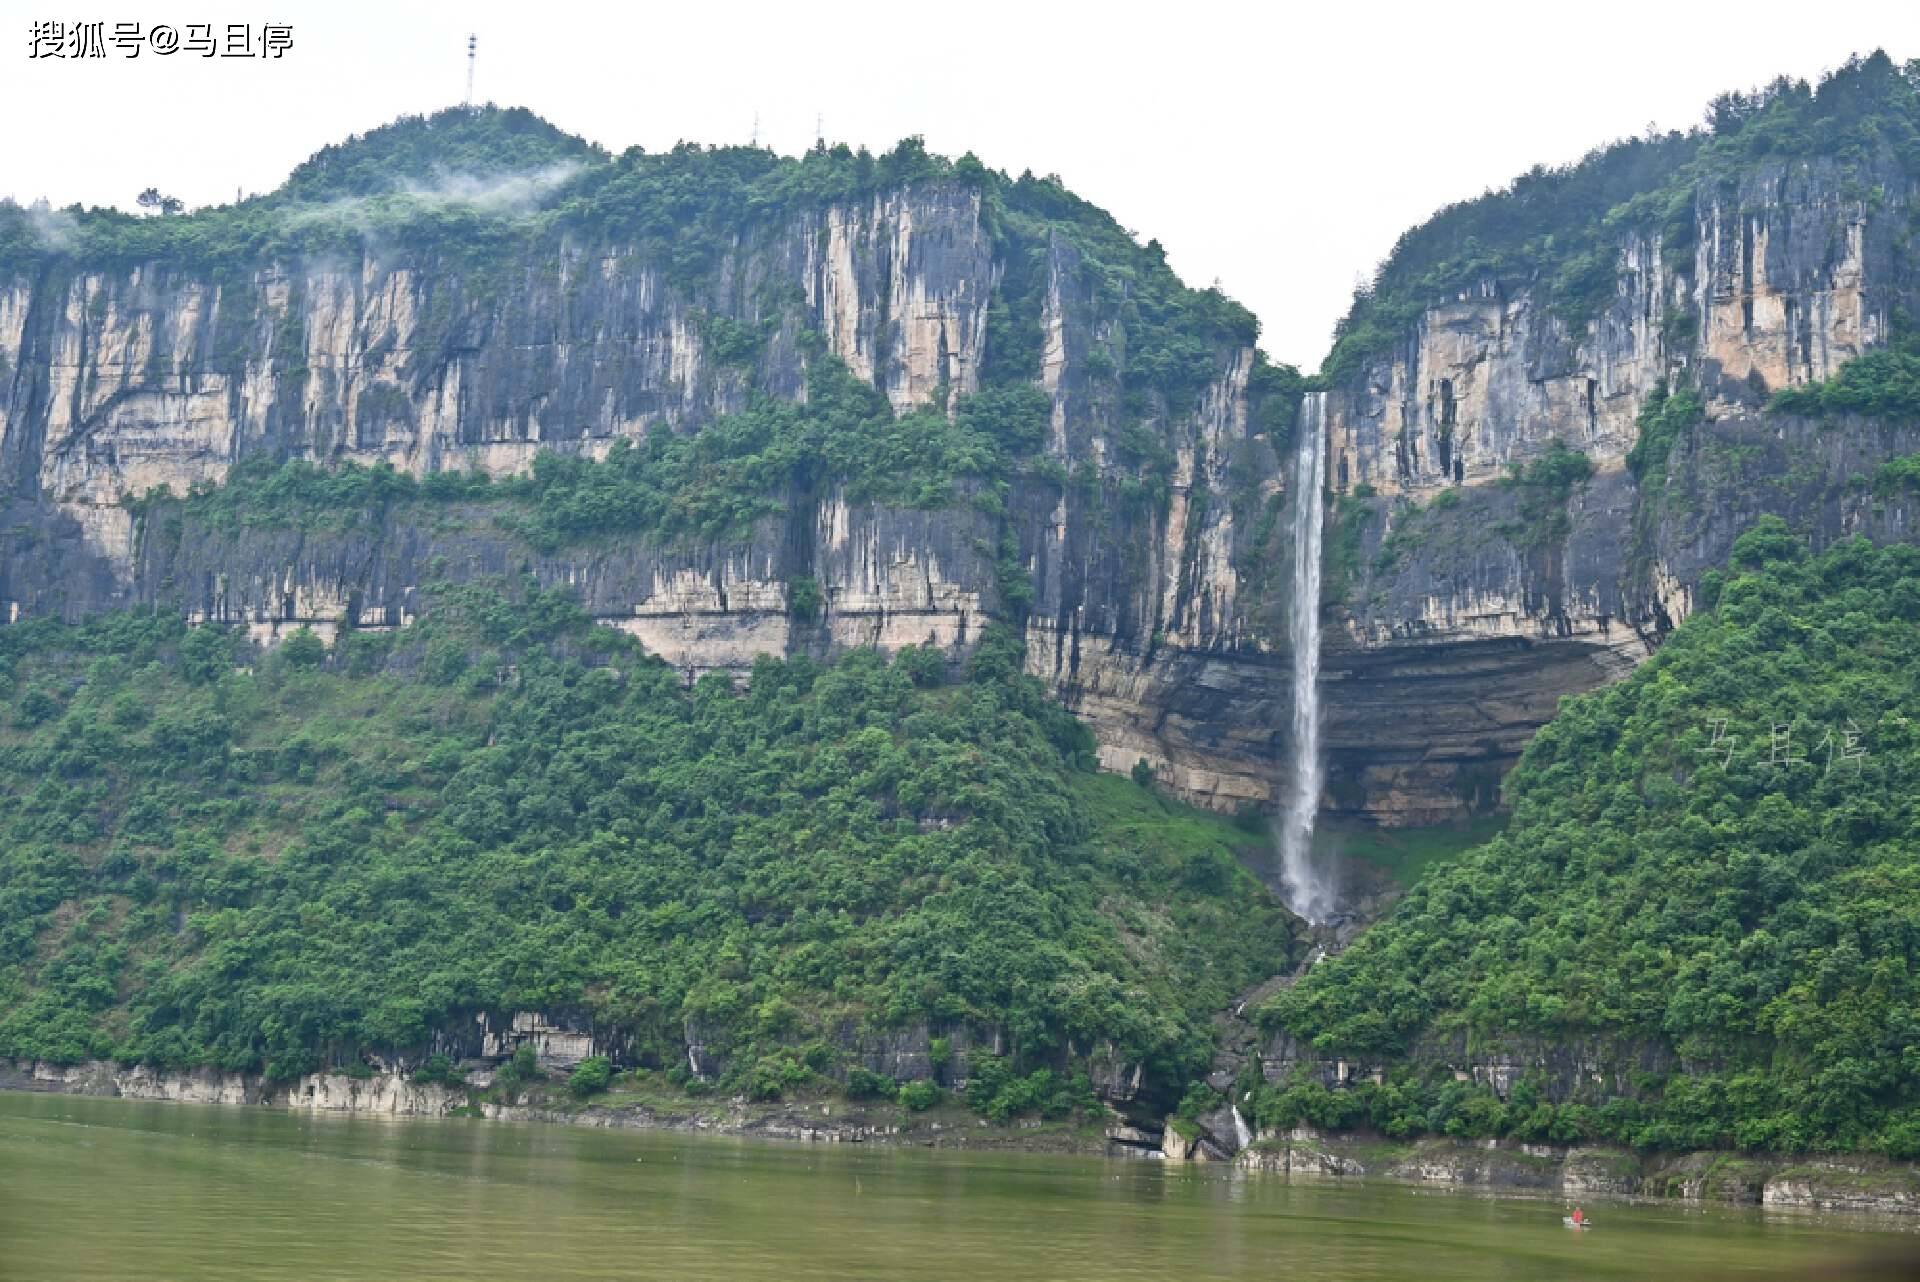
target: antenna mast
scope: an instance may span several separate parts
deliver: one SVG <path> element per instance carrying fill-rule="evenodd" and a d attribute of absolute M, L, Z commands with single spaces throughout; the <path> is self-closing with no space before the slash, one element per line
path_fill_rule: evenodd
<path fill-rule="evenodd" d="M 472 104 L 474 81 L 474 73 L 477 39 L 476 34 L 470 34 L 468 41 L 468 60 L 466 94 L 464 105 L 470 108 Z"/>

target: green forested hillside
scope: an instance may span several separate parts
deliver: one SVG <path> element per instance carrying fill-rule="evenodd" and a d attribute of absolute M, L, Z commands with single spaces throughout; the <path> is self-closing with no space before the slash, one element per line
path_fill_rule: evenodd
<path fill-rule="evenodd" d="M 263 658 L 232 634 L 147 615 L 118 615 L 75 627 L 42 620 L 0 630 L 0 1055 L 260 1069 L 276 1077 L 357 1061 L 361 1051 L 412 1047 L 479 1010 L 576 1009 L 634 1037 L 634 1062 L 684 1071 L 688 1020 L 727 1065 L 724 1086 L 766 1096 L 847 1073 L 846 1028 L 992 1026 L 1004 1030 L 1012 1070 L 1072 1069 L 1102 1041 L 1174 1083 L 1206 1059 L 1208 1014 L 1292 952 L 1291 920 L 1234 859 L 1247 836 L 1225 821 L 1165 804 L 1130 782 L 1088 773 L 1088 734 L 1019 673 L 1015 643 L 996 633 L 956 681 L 931 652 L 760 662 L 744 692 L 717 675 L 693 687 L 617 632 L 590 624 L 568 599 L 518 586 L 443 588 L 430 612 L 402 634 L 348 634 L 332 654 L 305 633 Z"/>
<path fill-rule="evenodd" d="M 1604 1137 L 1657 1147 L 1870 1148 L 1920 1156 L 1920 548 L 1848 542 L 1810 559 L 1777 519 L 1767 518 L 1737 542 L 1732 571 L 1707 580 L 1708 604 L 1626 683 L 1566 702 L 1506 783 L 1514 817 L 1505 834 L 1424 878 L 1389 917 L 1268 1006 L 1262 1017 L 1319 1051 L 1397 1066 L 1387 1084 L 1333 1096 L 1313 1087 L 1269 1091 L 1262 1103 L 1271 1122 L 1306 1116 L 1334 1124 L 1372 1123 L 1395 1131 L 1565 1139 Z M 1585 1049 L 1630 1069 L 1622 1092 L 1584 1080 L 1556 1106 L 1540 1073 L 1504 1104 L 1440 1068 L 1441 1060 L 1543 1046 Z M 1667 1055 L 1656 1060 L 1632 1061 L 1646 1047 Z"/>

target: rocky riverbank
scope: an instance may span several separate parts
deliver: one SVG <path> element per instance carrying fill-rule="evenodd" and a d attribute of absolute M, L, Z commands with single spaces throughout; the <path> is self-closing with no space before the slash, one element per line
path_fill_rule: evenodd
<path fill-rule="evenodd" d="M 1407 1142 L 1320 1134 L 1305 1128 L 1281 1135 L 1262 1135 L 1231 1159 L 1242 1168 L 1302 1177 L 1372 1178 L 1479 1189 L 1577 1197 L 1637 1197 L 1905 1215 L 1920 1212 L 1920 1167 L 1868 1155 L 1757 1156 L 1734 1153 L 1643 1154 L 1613 1147 L 1435 1139 Z"/>
<path fill-rule="evenodd" d="M 860 1104 L 838 1099 L 766 1102 L 698 1097 L 628 1085 L 582 1101 L 537 1083 L 502 1098 L 484 1082 L 459 1087 L 415 1082 L 400 1073 L 311 1075 L 286 1083 L 268 1083 L 257 1075 L 203 1069 L 173 1072 L 101 1062 L 61 1065 L 0 1059 L 0 1089 L 147 1100 L 406 1117 L 459 1117 L 718 1134 L 777 1140 L 1028 1151 L 1221 1164 L 1238 1171 L 1297 1178 L 1374 1179 L 1500 1192 L 1575 1197 L 1640 1197 L 1898 1215 L 1920 1214 L 1920 1166 L 1861 1156 L 1760 1157 L 1733 1153 L 1641 1154 L 1610 1147 L 1435 1139 L 1406 1142 L 1309 1130 L 1250 1134 L 1243 1148 L 1200 1127 L 1139 1125 L 1120 1120 L 991 1123 L 950 1102 L 924 1112 L 909 1112 L 889 1103 Z"/>
<path fill-rule="evenodd" d="M 740 1097 L 701 1097 L 642 1085 L 620 1084 L 583 1102 L 552 1082 L 536 1082 L 506 1093 L 494 1088 L 490 1074 L 476 1074 L 461 1086 L 418 1082 L 396 1071 L 370 1075 L 316 1074 L 274 1084 L 255 1074 L 231 1073 L 205 1068 L 174 1072 L 97 1061 L 67 1065 L 0 1059 L 0 1089 L 212 1105 L 250 1105 L 304 1111 L 424 1118 L 441 1117 L 548 1122 L 600 1127 L 707 1133 L 782 1140 L 1027 1151 L 1100 1155 L 1110 1148 L 1104 1122 L 986 1121 L 952 1099 L 925 1111 L 908 1111 L 890 1102 L 859 1103 L 837 1098 L 759 1102 Z"/>

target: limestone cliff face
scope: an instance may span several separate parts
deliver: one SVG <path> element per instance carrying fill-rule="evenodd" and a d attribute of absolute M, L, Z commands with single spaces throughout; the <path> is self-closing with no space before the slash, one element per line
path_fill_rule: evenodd
<path fill-rule="evenodd" d="M 736 241 L 715 269 L 690 282 L 618 241 L 573 239 L 480 271 L 456 259 L 388 250 L 199 271 L 153 263 L 111 268 L 66 262 L 0 284 L 0 620 L 153 603 L 274 639 L 290 628 L 404 627 L 428 578 L 521 574 L 574 588 L 592 613 L 689 672 L 747 668 L 755 655 L 931 643 L 958 659 L 1005 606 L 997 545 L 1009 536 L 1034 592 L 1026 617 L 1029 667 L 1092 725 L 1109 768 L 1148 761 L 1177 792 L 1223 809 L 1270 801 L 1287 752 L 1285 439 L 1251 347 L 1201 336 L 1206 377 L 1172 397 L 1143 396 L 1132 378 L 1127 290 L 1063 234 L 1019 251 L 1040 272 L 1039 383 L 1051 400 L 1049 454 L 1068 483 L 1016 485 L 1000 519 L 969 503 L 930 511 L 863 503 L 834 486 L 777 496 L 785 512 L 722 542 L 617 539 L 541 554 L 486 519 L 375 519 L 337 529 L 226 529 L 138 519 L 128 498 L 218 482 L 248 456 L 389 462 L 414 475 L 453 468 L 515 473 L 542 450 L 599 456 L 619 439 L 692 431 L 761 397 L 804 398 L 809 345 L 818 341 L 903 410 L 974 391 L 991 361 L 989 316 L 1012 263 L 976 185 L 942 180 L 790 215 Z M 1526 286 L 1489 282 L 1438 306 L 1329 393 L 1330 476 L 1347 497 L 1333 519 L 1327 695 L 1331 810 L 1397 823 L 1442 819 L 1493 802 L 1499 776 L 1561 697 L 1623 673 L 1691 608 L 1691 588 L 1757 511 L 1792 508 L 1822 537 L 1908 515 L 1881 513 L 1843 483 L 1894 442 L 1835 453 L 1815 429 L 1758 416 L 1767 390 L 1824 375 L 1885 336 L 1893 308 L 1920 293 L 1906 229 L 1919 200 L 1901 172 L 1864 184 L 1821 164 L 1769 170 L 1699 200 L 1686 253 L 1644 235 L 1622 238 L 1617 290 L 1590 325 L 1571 324 Z M 1657 381 L 1686 372 L 1709 394 L 1711 422 L 1676 455 L 1695 507 L 1646 512 L 1625 464 L 1641 406 Z M 1560 440 L 1597 465 L 1550 540 L 1527 536 L 1523 498 L 1497 482 Z M 1783 451 L 1814 448 L 1802 483 L 1755 494 L 1750 473 L 1689 455 L 1737 438 L 1786 471 Z M 1170 492 L 1140 499 L 1128 461 L 1142 431 L 1172 459 Z M 1414 506 L 1453 486 L 1465 496 L 1451 511 Z M 795 608 L 799 580 L 818 584 L 819 610 Z"/>
<path fill-rule="evenodd" d="M 976 386 L 994 265 L 976 190 L 940 186 L 802 217 L 731 256 L 717 278 L 695 289 L 670 285 L 658 267 L 619 244 L 568 244 L 553 258 L 515 263 L 502 280 L 479 280 L 455 265 L 397 255 L 276 265 L 228 280 L 146 266 L 120 272 L 57 271 L 0 288 L 1 458 L 17 509 L 40 511 L 33 549 L 14 543 L 0 573 L 8 613 L 88 610 L 175 595 L 197 617 L 247 624 L 266 640 L 285 627 L 403 624 L 428 557 L 453 554 L 496 574 L 514 563 L 509 540 L 447 549 L 426 530 L 379 530 L 360 538 L 315 540 L 290 532 L 226 540 L 188 529 L 184 546 L 155 546 L 123 501 L 165 485 L 177 494 L 220 480 L 247 455 L 386 462 L 414 474 L 452 468 L 511 474 L 543 449 L 599 455 L 617 438 L 695 429 L 758 395 L 803 396 L 802 330 L 825 334 L 834 352 L 903 408 Z M 828 494 L 818 502 L 809 539 L 772 526 L 735 546 L 668 551 L 638 547 L 543 562 L 544 576 L 579 585 L 594 609 L 672 659 L 696 667 L 741 666 L 789 647 L 788 584 L 816 549 L 837 605 L 828 632 L 842 644 L 956 641 L 993 601 L 963 519 L 943 537 L 921 513 L 877 513 Z M 760 335 L 752 354 L 715 353 L 714 316 Z"/>
<path fill-rule="evenodd" d="M 776 495 L 786 513 L 716 544 L 623 539 L 544 556 L 485 520 L 370 521 L 330 530 L 205 528 L 191 520 L 143 524 L 128 501 L 165 486 L 177 495 L 220 481 L 249 456 L 388 463 L 415 476 L 449 468 L 517 473 L 541 450 L 600 456 L 618 439 L 690 432 L 761 397 L 804 398 L 808 343 L 818 341 L 903 410 L 964 396 L 981 384 L 990 302 L 1008 264 L 976 185 L 931 183 L 795 215 L 736 243 L 715 271 L 687 282 L 628 245 L 574 240 L 481 273 L 456 260 L 388 250 L 203 272 L 155 263 L 110 270 L 68 264 L 0 283 L 0 472 L 8 518 L 0 527 L 0 619 L 160 602 L 201 620 L 243 625 L 264 644 L 304 625 L 331 639 L 340 629 L 405 626 L 424 579 L 520 573 L 576 589 L 594 614 L 688 671 L 748 668 L 755 655 L 930 643 L 960 657 L 1002 606 L 994 552 L 1002 529 L 968 504 L 930 511 L 858 503 L 839 489 Z M 1258 674 L 1271 660 L 1238 586 L 1250 541 L 1221 496 L 1236 459 L 1271 491 L 1275 467 L 1249 420 L 1251 347 L 1212 343 L 1213 373 L 1199 393 L 1142 405 L 1127 389 L 1125 291 L 1107 286 L 1067 236 L 1044 243 L 1040 381 L 1053 400 L 1049 452 L 1064 470 L 1092 471 L 1092 487 L 1030 487 L 1012 496 L 1008 525 L 1034 584 L 1032 664 L 1089 715 L 1113 765 L 1152 758 L 1179 787 L 1231 801 L 1264 797 L 1276 754 L 1263 678 L 1252 701 L 1168 720 L 1167 701 L 1206 670 L 1190 658 L 1246 650 Z M 1175 459 L 1171 501 L 1119 503 L 1115 436 L 1142 428 Z M 820 587 L 819 615 L 794 609 L 793 583 L 804 576 Z M 1223 770 L 1206 742 L 1240 736 L 1250 745 Z"/>
<path fill-rule="evenodd" d="M 0 449 L 13 493 L 50 503 L 77 520 L 94 550 L 118 568 L 131 565 L 132 521 L 119 502 L 166 484 L 176 492 L 222 479 L 234 461 L 254 453 L 387 462 L 415 474 L 456 467 L 510 474 L 543 448 L 588 453 L 656 429 L 690 430 L 762 393 L 801 396 L 800 328 L 819 330 L 855 372 L 881 386 L 899 408 L 926 402 L 941 385 L 960 395 L 975 387 L 993 267 L 977 191 L 939 188 L 805 217 L 731 257 L 717 279 L 696 290 L 671 286 L 658 267 L 620 244 L 566 243 L 553 257 L 518 261 L 488 279 L 455 263 L 393 254 L 269 265 L 231 279 L 146 265 L 119 272 L 56 270 L 0 287 L 0 372 L 8 373 Z M 715 357 L 710 316 L 765 330 L 760 352 L 746 359 Z"/>
<path fill-rule="evenodd" d="M 1489 280 L 1424 314 L 1399 346 L 1375 359 L 1334 391 L 1329 412 L 1333 473 L 1339 487 L 1367 484 L 1383 494 L 1427 495 L 1448 486 L 1496 481 L 1508 466 L 1540 456 L 1554 439 L 1587 453 L 1604 470 L 1620 468 L 1637 438 L 1635 416 L 1655 383 L 1692 370 L 1717 416 L 1757 406 L 1773 389 L 1830 376 L 1846 360 L 1885 341 L 1893 313 L 1920 284 L 1910 245 L 1916 179 L 1896 169 L 1847 176 L 1836 163 L 1782 164 L 1761 167 L 1732 190 L 1705 190 L 1696 201 L 1691 247 L 1663 245 L 1660 235 L 1625 235 L 1618 241 L 1619 273 L 1613 295 L 1590 324 L 1572 324 L 1528 290 Z"/>
<path fill-rule="evenodd" d="M 1330 474 L 1338 490 L 1381 498 L 1347 500 L 1355 550 L 1328 669 L 1333 801 L 1388 817 L 1439 817 L 1488 788 L 1560 697 L 1618 677 L 1690 612 L 1699 575 L 1724 559 L 1734 537 L 1764 511 L 1789 512 L 1818 541 L 1862 531 L 1910 538 L 1848 482 L 1900 447 L 1893 437 L 1854 429 L 1850 437 L 1759 413 L 1772 390 L 1832 375 L 1844 361 L 1885 341 L 1894 311 L 1920 298 L 1920 268 L 1911 246 L 1917 180 L 1894 166 L 1844 177 L 1837 163 L 1763 165 L 1732 189 L 1704 189 L 1694 205 L 1691 244 L 1663 245 L 1659 234 L 1620 237 L 1615 292 L 1589 324 L 1569 323 L 1532 288 L 1489 280 L 1425 311 L 1401 340 L 1334 387 L 1329 398 Z M 1687 486 L 1648 511 L 1626 466 L 1641 409 L 1657 384 L 1685 380 L 1703 392 L 1708 422 L 1676 451 Z M 1567 501 L 1565 526 L 1545 538 L 1500 479 L 1558 444 L 1588 455 L 1596 474 Z M 1702 457 L 1759 449 L 1766 465 L 1703 471 Z M 1421 507 L 1451 488 L 1452 511 Z"/>

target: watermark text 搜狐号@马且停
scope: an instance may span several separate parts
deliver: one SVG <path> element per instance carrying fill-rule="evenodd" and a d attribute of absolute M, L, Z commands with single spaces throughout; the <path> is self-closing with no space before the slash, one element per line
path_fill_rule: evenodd
<path fill-rule="evenodd" d="M 145 24 L 135 21 L 80 21 L 34 20 L 29 23 L 27 51 L 31 60 L 78 60 L 151 57 L 280 59 L 294 47 L 291 23 L 229 23 Z"/>

